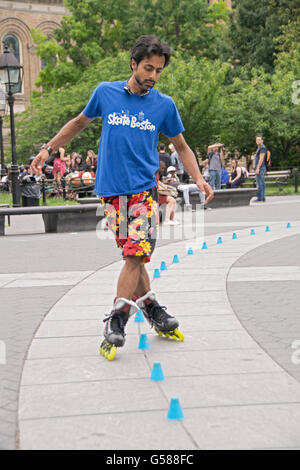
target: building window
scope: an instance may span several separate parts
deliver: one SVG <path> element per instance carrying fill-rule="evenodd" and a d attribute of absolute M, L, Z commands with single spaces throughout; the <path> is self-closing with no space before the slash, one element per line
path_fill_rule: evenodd
<path fill-rule="evenodd" d="M 7 34 L 4 38 L 3 40 L 4 44 L 8 46 L 11 53 L 12 52 L 13 53 L 19 62 L 20 63 L 21 63 L 20 58 L 20 52 L 19 41 L 17 37 L 12 34 Z M 13 87 L 12 86 L 12 91 L 13 93 L 17 93 L 21 92 L 21 81 L 19 81 L 19 83 Z"/>

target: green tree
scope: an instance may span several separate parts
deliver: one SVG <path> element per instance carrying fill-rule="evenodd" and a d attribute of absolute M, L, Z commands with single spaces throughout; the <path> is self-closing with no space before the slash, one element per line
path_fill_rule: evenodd
<path fill-rule="evenodd" d="M 281 26 L 287 22 L 287 15 L 280 16 L 283 6 L 281 0 L 244 0 L 234 0 L 230 25 L 230 33 L 232 48 L 232 58 L 236 66 L 237 65 L 243 66 L 248 64 L 250 69 L 253 67 L 262 67 L 266 72 L 271 73 L 274 69 L 274 63 L 276 51 L 276 46 L 274 39 L 281 34 Z"/>
<path fill-rule="evenodd" d="M 221 137 L 230 150 L 238 150 L 241 155 L 250 155 L 255 149 L 255 137 L 259 132 L 264 135 L 266 145 L 271 149 L 273 166 L 288 166 L 299 165 L 299 153 L 300 137 L 299 133 L 300 123 L 300 106 L 292 96 L 296 96 L 293 86 L 300 75 L 299 56 L 297 57 L 284 57 L 276 67 L 273 75 L 266 74 L 262 69 L 252 70 L 251 78 L 247 79 L 249 72 L 242 68 L 240 77 L 235 79 L 232 85 L 227 88 L 223 100 L 223 125 Z"/>
<path fill-rule="evenodd" d="M 37 31 L 33 30 L 32 35 L 36 48 L 37 54 L 48 64 L 40 73 L 37 85 L 42 86 L 45 92 L 52 87 L 59 88 L 66 85 L 76 83 L 83 72 L 89 67 L 108 55 L 114 55 L 120 51 L 128 51 L 138 36 L 144 34 L 156 34 L 160 39 L 164 39 L 175 49 L 180 49 L 188 56 L 192 56 L 213 58 L 220 57 L 228 46 L 226 42 L 228 11 L 223 0 L 210 7 L 206 0 L 121 0 L 114 2 L 107 0 L 66 0 L 66 4 L 71 14 L 64 17 L 59 28 L 54 31 L 55 38 L 46 41 L 46 37 Z"/>

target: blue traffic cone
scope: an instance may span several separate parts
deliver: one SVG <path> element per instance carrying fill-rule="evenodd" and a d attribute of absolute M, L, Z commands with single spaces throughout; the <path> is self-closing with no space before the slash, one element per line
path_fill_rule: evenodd
<path fill-rule="evenodd" d="M 291 228 L 291 224 L 292 223 L 288 222 L 286 228 Z"/>
<path fill-rule="evenodd" d="M 150 345 L 146 334 L 141 334 L 139 343 L 138 348 L 138 349 L 145 350 L 150 349 Z"/>
<path fill-rule="evenodd" d="M 168 413 L 167 418 L 171 420 L 180 420 L 184 418 L 184 416 L 178 398 L 171 398 L 170 405 Z"/>
<path fill-rule="evenodd" d="M 152 372 L 150 377 L 152 381 L 162 381 L 164 380 L 164 376 L 160 362 L 154 362 Z"/>
<path fill-rule="evenodd" d="M 179 259 L 177 254 L 175 255 L 174 255 L 173 259 L 173 263 L 179 263 Z"/>
<path fill-rule="evenodd" d="M 252 229 L 251 228 L 250 235 L 255 235 L 255 231 L 256 230 Z"/>
<path fill-rule="evenodd" d="M 203 242 L 202 248 L 203 250 L 208 248 L 206 242 Z"/>
<path fill-rule="evenodd" d="M 167 267 L 165 261 L 162 261 L 161 263 L 160 270 L 163 271 L 163 270 L 167 270 Z"/>
<path fill-rule="evenodd" d="M 194 253 L 192 248 L 189 248 L 187 254 L 189 255 L 193 255 Z"/>
<path fill-rule="evenodd" d="M 134 321 L 136 323 L 141 323 L 145 321 L 144 318 L 143 314 L 141 310 L 138 310 L 136 313 Z"/>
<path fill-rule="evenodd" d="M 270 232 L 270 227 L 268 226 L 266 226 L 265 232 Z"/>
<path fill-rule="evenodd" d="M 237 239 L 238 238 L 236 233 L 233 233 L 232 238 L 233 239 Z"/>
<path fill-rule="evenodd" d="M 217 244 L 222 244 L 223 243 L 222 238 L 223 237 L 218 237 Z"/>
<path fill-rule="evenodd" d="M 153 278 L 155 279 L 156 278 L 160 278 L 160 273 L 159 269 L 155 269 L 154 271 L 154 275 Z"/>

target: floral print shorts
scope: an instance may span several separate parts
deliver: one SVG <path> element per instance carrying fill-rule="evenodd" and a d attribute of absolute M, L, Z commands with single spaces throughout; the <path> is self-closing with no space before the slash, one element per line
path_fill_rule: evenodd
<path fill-rule="evenodd" d="M 158 231 L 159 214 L 158 213 L 158 199 L 157 188 L 153 187 L 152 189 L 136 194 L 124 196 L 101 197 L 99 198 L 104 207 L 104 211 L 107 221 L 107 226 L 115 235 L 117 246 L 123 250 L 123 258 L 130 256 L 138 256 L 142 257 L 142 263 L 148 263 L 154 250 Z"/>

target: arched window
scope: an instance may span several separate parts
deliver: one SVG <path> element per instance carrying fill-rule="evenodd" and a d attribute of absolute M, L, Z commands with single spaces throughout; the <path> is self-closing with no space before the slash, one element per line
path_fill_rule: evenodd
<path fill-rule="evenodd" d="M 4 37 L 3 41 L 9 48 L 10 52 L 12 52 L 20 63 L 20 52 L 19 41 L 17 37 L 12 34 L 8 34 Z M 19 81 L 19 83 L 13 87 L 12 88 L 12 92 L 15 93 L 21 92 L 21 81 Z"/>

